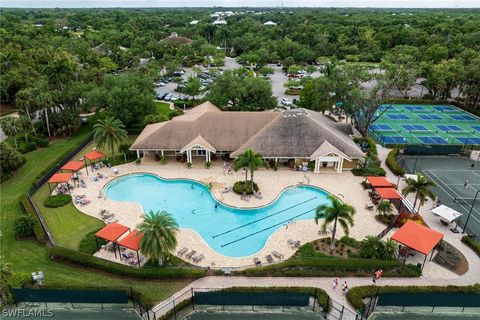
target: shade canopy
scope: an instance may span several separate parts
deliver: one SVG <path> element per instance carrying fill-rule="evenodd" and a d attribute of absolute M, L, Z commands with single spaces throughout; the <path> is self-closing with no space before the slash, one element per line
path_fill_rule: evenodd
<path fill-rule="evenodd" d="M 67 182 L 72 178 L 73 174 L 71 173 L 55 173 L 48 181 L 48 183 L 63 183 Z"/>
<path fill-rule="evenodd" d="M 94 150 L 84 155 L 88 160 L 93 161 L 102 158 L 106 157 L 106 155 L 100 151 Z"/>
<path fill-rule="evenodd" d="M 367 180 L 371 185 L 372 187 L 377 188 L 388 188 L 393 186 L 393 184 L 386 178 L 385 177 L 369 176 L 368 178 L 367 176 Z"/>
<path fill-rule="evenodd" d="M 140 232 L 137 230 L 133 230 L 133 231 L 120 241 L 118 243 L 119 245 L 130 249 L 136 251 L 140 250 L 140 243 L 144 235 L 144 234 Z"/>
<path fill-rule="evenodd" d="M 128 227 L 115 222 L 106 226 L 95 234 L 95 236 L 104 239 L 108 241 L 115 241 L 119 238 L 124 234 L 130 230 Z"/>
<path fill-rule="evenodd" d="M 74 171 L 76 171 L 75 172 L 79 170 L 84 166 L 84 162 L 80 161 L 71 161 L 65 164 L 65 165 L 61 167 L 61 170 Z"/>
<path fill-rule="evenodd" d="M 431 212 L 441 217 L 449 222 L 451 222 L 461 216 L 462 216 L 462 214 L 455 210 L 451 208 L 444 205 L 441 205 L 431 210 Z"/>
<path fill-rule="evenodd" d="M 442 240 L 444 235 L 437 231 L 424 226 L 409 220 L 390 238 L 410 248 L 422 253 L 426 255 L 430 253 L 438 243 Z"/>
<path fill-rule="evenodd" d="M 376 188 L 375 190 L 378 195 L 383 199 L 392 200 L 398 199 L 402 199 L 402 195 L 394 188 Z"/>

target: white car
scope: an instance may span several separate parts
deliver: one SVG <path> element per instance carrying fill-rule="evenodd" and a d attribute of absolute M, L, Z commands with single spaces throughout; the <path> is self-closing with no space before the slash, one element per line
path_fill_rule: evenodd
<path fill-rule="evenodd" d="M 281 100 L 281 104 L 287 106 L 291 106 L 292 104 L 292 102 L 288 99 L 286 98 L 282 98 Z"/>
<path fill-rule="evenodd" d="M 164 87 L 166 84 L 167 83 L 161 82 L 158 84 L 160 87 Z"/>

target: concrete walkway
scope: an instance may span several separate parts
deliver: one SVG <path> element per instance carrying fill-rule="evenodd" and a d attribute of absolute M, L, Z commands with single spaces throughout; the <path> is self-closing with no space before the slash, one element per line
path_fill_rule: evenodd
<path fill-rule="evenodd" d="M 415 286 L 432 285 L 444 286 L 451 285 L 471 285 L 480 283 L 480 259 L 472 250 L 461 242 L 462 234 L 454 234 L 446 227 L 441 224 L 439 218 L 430 212 L 431 206 L 429 202 L 420 209 L 420 213 L 431 228 L 444 233 L 444 239 L 463 253 L 468 261 L 469 269 L 466 273 L 460 276 L 431 262 L 426 264 L 423 275 L 417 278 L 383 278 L 376 284 L 382 286 L 407 286 L 411 285 Z M 157 317 L 170 309 L 169 306 L 173 306 L 172 301 L 177 299 L 181 300 L 181 296 L 187 297 L 186 293 L 193 288 L 198 289 L 238 287 L 292 287 L 299 286 L 320 288 L 326 291 L 330 297 L 354 311 L 339 287 L 334 290 L 331 285 L 335 277 L 244 277 L 222 276 L 209 276 L 195 281 L 166 300 L 154 307 L 152 311 L 157 312 Z M 338 278 L 340 286 L 345 280 L 349 287 L 364 286 L 371 285 L 371 279 L 367 277 Z M 387 176 L 391 181 L 396 183 L 398 178 L 385 166 L 384 161 L 390 150 L 377 145 L 379 157 L 382 161 L 382 166 L 387 172 Z M 401 179 L 399 185 L 400 191 L 406 184 Z M 414 194 L 407 197 L 413 204 Z M 428 265 L 437 266 L 430 269 Z M 395 231 L 391 231 L 388 237 Z M 175 303 L 181 302 L 176 300 Z"/>

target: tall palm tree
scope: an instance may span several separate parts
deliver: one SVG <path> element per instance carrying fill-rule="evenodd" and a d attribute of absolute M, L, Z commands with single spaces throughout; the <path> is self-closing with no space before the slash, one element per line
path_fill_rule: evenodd
<path fill-rule="evenodd" d="M 50 84 L 54 87 L 59 90 L 63 90 L 66 83 L 73 79 L 74 75 L 72 63 L 66 58 L 62 58 L 54 61 L 50 64 L 44 68 L 43 72 L 47 77 Z"/>
<path fill-rule="evenodd" d="M 51 93 L 47 91 L 42 91 L 37 97 L 37 104 L 38 108 L 43 110 L 45 115 L 46 125 L 48 135 L 49 139 L 51 137 L 50 126 L 48 111 L 52 106 L 53 102 L 53 97 Z"/>
<path fill-rule="evenodd" d="M 393 210 L 391 202 L 387 200 L 383 200 L 377 204 L 376 210 L 382 215 L 391 214 Z"/>
<path fill-rule="evenodd" d="M 6 135 L 13 138 L 15 146 L 15 148 L 18 148 L 17 140 L 16 136 L 17 134 L 20 130 L 19 124 L 15 118 L 11 116 L 10 116 L 3 118 L 0 120 L 0 124 L 2 129 Z"/>
<path fill-rule="evenodd" d="M 417 173 L 416 179 L 410 178 L 406 180 L 407 186 L 402 190 L 402 194 L 405 196 L 411 193 L 415 193 L 415 198 L 413 206 L 414 211 L 418 200 L 421 202 L 419 207 L 423 205 L 427 197 L 433 201 L 437 198 L 429 188 L 437 186 L 434 182 L 421 175 Z"/>
<path fill-rule="evenodd" d="M 25 141 L 28 142 L 28 133 L 30 129 L 30 122 L 28 118 L 24 116 L 20 116 L 16 121 L 18 125 L 19 131 L 23 133 L 25 138 Z"/>
<path fill-rule="evenodd" d="M 35 88 L 27 88 L 21 90 L 16 94 L 15 101 L 16 105 L 26 114 L 30 124 L 33 132 L 36 136 L 36 132 L 31 113 L 32 112 L 37 112 L 36 97 L 38 93 Z"/>
<path fill-rule="evenodd" d="M 94 126 L 94 138 L 99 148 L 107 147 L 111 150 L 113 159 L 115 162 L 115 148 L 126 141 L 128 137 L 128 133 L 125 129 L 125 125 L 120 120 L 113 117 L 107 117 L 103 120 L 99 120 Z"/>
<path fill-rule="evenodd" d="M 234 169 L 237 170 L 240 168 L 245 168 L 246 172 L 245 183 L 247 183 L 247 171 L 250 170 L 251 180 L 251 189 L 253 193 L 254 187 L 254 172 L 261 166 L 267 166 L 267 164 L 260 153 L 256 153 L 251 149 L 247 149 L 244 153 L 240 155 L 235 159 L 234 164 Z"/>
<path fill-rule="evenodd" d="M 158 260 L 160 265 L 162 264 L 164 259 L 170 255 L 177 245 L 176 234 L 178 230 L 178 225 L 174 218 L 166 211 L 156 212 L 150 210 L 149 214 L 145 217 L 143 222 L 138 227 L 139 232 L 143 233 L 144 235 L 140 243 L 142 253 L 150 257 L 150 258 Z"/>
<path fill-rule="evenodd" d="M 337 198 L 331 195 L 327 197 L 331 201 L 331 205 L 325 204 L 318 206 L 316 210 L 315 221 L 318 225 L 318 220 L 323 218 L 324 221 L 321 227 L 322 231 L 326 231 L 328 224 L 329 226 L 332 222 L 334 223 L 333 227 L 331 240 L 330 247 L 333 251 L 338 222 L 347 236 L 349 233 L 349 226 L 352 227 L 353 225 L 353 216 L 355 213 L 355 209 L 351 206 L 342 202 Z"/>

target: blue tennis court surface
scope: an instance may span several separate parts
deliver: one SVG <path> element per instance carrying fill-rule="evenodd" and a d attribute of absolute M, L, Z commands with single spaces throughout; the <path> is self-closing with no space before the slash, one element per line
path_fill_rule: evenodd
<path fill-rule="evenodd" d="M 428 130 L 425 126 L 421 125 L 402 125 L 402 126 L 405 130 L 412 131 L 426 131 Z"/>
<path fill-rule="evenodd" d="M 421 106 L 405 106 L 405 110 L 406 109 L 413 112 L 425 111 L 425 109 Z"/>
<path fill-rule="evenodd" d="M 454 125 L 437 125 L 436 127 L 441 130 L 446 132 L 447 131 L 462 131 L 464 130 L 459 127 Z"/>
<path fill-rule="evenodd" d="M 421 114 L 417 116 L 419 116 L 419 118 L 426 120 L 440 120 L 443 118 L 435 114 Z"/>
<path fill-rule="evenodd" d="M 470 127 L 474 129 L 475 130 L 480 132 L 480 125 L 471 125 Z"/>
<path fill-rule="evenodd" d="M 452 112 L 457 111 L 456 109 L 450 106 L 434 106 L 433 109 L 438 111 L 445 112 Z"/>
<path fill-rule="evenodd" d="M 387 117 L 393 120 L 403 120 L 410 119 L 407 115 L 401 114 L 387 114 Z"/>
<path fill-rule="evenodd" d="M 468 120 L 471 121 L 475 120 L 475 118 L 471 116 L 467 115 L 450 115 L 450 117 L 456 120 L 460 120 L 460 121 L 464 120 Z"/>
<path fill-rule="evenodd" d="M 389 125 L 383 124 L 377 124 L 379 125 L 374 124 L 372 125 L 370 125 L 370 129 L 375 131 L 379 131 L 384 130 L 382 131 L 389 130 L 393 131 L 393 130 Z"/>
<path fill-rule="evenodd" d="M 403 137 L 399 136 L 389 136 L 387 137 L 382 137 L 383 142 L 387 144 L 403 144 L 408 143 L 408 140 Z"/>
<path fill-rule="evenodd" d="M 480 144 L 480 138 L 475 137 L 469 138 L 464 137 L 462 138 L 455 138 L 459 141 L 464 144 L 472 145 L 476 145 Z"/>
<path fill-rule="evenodd" d="M 448 144 L 448 142 L 444 139 L 440 137 L 416 137 L 424 143 L 427 144 Z"/>

